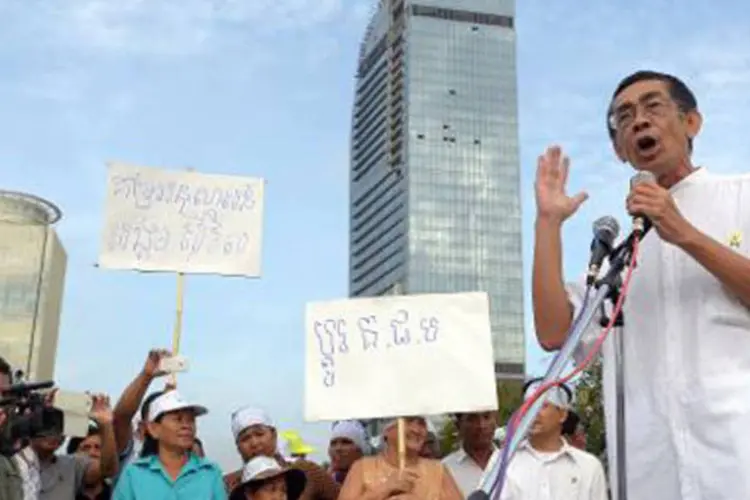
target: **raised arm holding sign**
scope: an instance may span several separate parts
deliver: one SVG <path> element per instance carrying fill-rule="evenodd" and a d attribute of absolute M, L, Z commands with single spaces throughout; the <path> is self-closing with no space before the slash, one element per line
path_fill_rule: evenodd
<path fill-rule="evenodd" d="M 177 273 L 177 296 L 171 353 L 178 356 L 182 331 L 184 284 L 184 274 L 216 274 L 228 276 L 260 277 L 264 191 L 264 181 L 259 179 L 197 173 L 193 171 L 172 171 L 115 163 L 109 164 L 104 230 L 98 265 L 103 268 Z M 176 387 L 175 371 L 184 370 L 184 362 L 170 364 L 172 373 L 171 388 Z"/>

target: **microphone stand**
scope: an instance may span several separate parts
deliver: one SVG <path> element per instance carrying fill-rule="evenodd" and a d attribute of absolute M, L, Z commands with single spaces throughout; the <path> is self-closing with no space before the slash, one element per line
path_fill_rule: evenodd
<path fill-rule="evenodd" d="M 555 360 L 549 368 L 543 380 L 543 386 L 560 378 L 566 366 L 573 358 L 574 353 L 585 333 L 594 320 L 596 314 L 603 306 L 605 301 L 614 297 L 619 297 L 619 289 L 622 273 L 630 262 L 634 240 L 641 237 L 633 233 L 630 237 L 613 250 L 609 257 L 610 266 L 606 275 L 595 283 L 596 293 L 583 310 Z M 512 439 L 508 445 L 508 461 L 510 461 L 538 415 L 549 395 L 543 395 L 533 403 L 517 425 Z M 478 490 L 470 495 L 469 500 L 495 498 L 499 485 L 501 461 L 499 458 L 490 463 L 480 482 Z M 621 460 L 624 467 L 624 446 L 617 446 L 618 466 Z M 624 426 L 618 422 L 618 440 L 624 441 Z M 625 491 L 625 481 L 618 480 L 618 494 Z M 624 423 L 624 384 L 622 393 L 623 403 L 617 407 L 623 409 L 623 425 Z M 624 494 L 616 500 L 627 500 Z M 618 373 L 624 372 L 618 366 Z M 499 450 L 495 455 L 499 455 L 503 452 Z M 618 479 L 622 477 L 618 470 Z"/>
<path fill-rule="evenodd" d="M 619 333 L 615 335 L 613 346 L 613 356 L 615 375 L 615 430 L 616 434 L 615 447 L 615 463 L 610 464 L 610 469 L 616 467 L 616 484 L 609 487 L 617 492 L 612 500 L 627 500 L 626 436 L 625 383 L 625 361 L 623 332 L 624 320 L 622 309 L 613 322 L 613 328 L 617 328 Z M 620 291 L 622 284 L 621 277 L 618 277 L 610 293 L 609 299 L 616 305 L 620 297 Z M 609 325 L 610 318 L 604 313 L 599 324 L 604 328 Z"/>

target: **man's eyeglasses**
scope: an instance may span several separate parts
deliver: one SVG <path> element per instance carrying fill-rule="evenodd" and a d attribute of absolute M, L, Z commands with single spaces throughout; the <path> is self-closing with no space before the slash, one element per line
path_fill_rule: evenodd
<path fill-rule="evenodd" d="M 672 102 L 661 96 L 650 96 L 648 95 L 641 98 L 638 103 L 626 103 L 618 106 L 610 112 L 608 120 L 611 128 L 617 132 L 623 131 L 633 124 L 641 112 L 645 117 L 655 118 L 664 117 L 673 109 L 674 105 Z"/>

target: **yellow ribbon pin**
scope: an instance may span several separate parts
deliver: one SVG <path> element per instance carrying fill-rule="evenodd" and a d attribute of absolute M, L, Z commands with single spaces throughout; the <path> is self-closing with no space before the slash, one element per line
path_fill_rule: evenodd
<path fill-rule="evenodd" d="M 730 247 L 738 250 L 742 242 L 742 236 L 741 232 L 737 231 L 736 231 L 732 233 L 731 232 L 728 243 Z"/>

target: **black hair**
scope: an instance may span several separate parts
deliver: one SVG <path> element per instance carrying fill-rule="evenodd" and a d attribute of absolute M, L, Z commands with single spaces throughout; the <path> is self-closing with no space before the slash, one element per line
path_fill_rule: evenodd
<path fill-rule="evenodd" d="M 0 374 L 8 376 L 9 383 L 13 384 L 13 371 L 11 365 L 2 357 L 0 357 Z"/>
<path fill-rule="evenodd" d="M 158 444 L 158 440 L 155 438 L 146 430 L 144 434 L 144 438 L 140 454 L 140 458 L 144 458 L 159 454 L 158 453 L 159 446 Z M 159 423 L 162 419 L 162 415 L 153 422 Z"/>
<path fill-rule="evenodd" d="M 539 383 L 544 381 L 544 378 L 538 377 L 540 378 L 533 378 L 527 381 L 524 385 L 522 390 L 522 394 L 526 395 L 525 394 L 529 387 L 534 384 Z M 573 393 L 571 389 L 568 385 L 564 384 L 557 385 L 565 392 L 568 399 L 568 402 L 571 403 L 573 402 Z"/>
<path fill-rule="evenodd" d="M 562 426 L 562 432 L 561 432 L 563 436 L 573 436 L 576 432 L 581 420 L 577 413 L 573 411 L 569 411 L 566 419 Z"/>
<path fill-rule="evenodd" d="M 145 423 L 148 419 L 148 413 L 151 405 L 154 400 L 163 395 L 167 391 L 157 391 L 152 393 L 145 397 L 141 407 L 140 412 L 141 421 Z"/>
<path fill-rule="evenodd" d="M 271 481 L 267 479 L 260 480 L 251 482 L 245 486 L 245 492 L 252 495 L 256 493 Z"/>
<path fill-rule="evenodd" d="M 71 455 L 77 453 L 82 443 L 89 437 L 95 435 L 99 435 L 99 431 L 98 427 L 94 425 L 90 425 L 86 437 L 72 437 L 68 442 L 66 449 L 66 454 Z"/>
<path fill-rule="evenodd" d="M 697 110 L 698 106 L 697 100 L 693 92 L 682 80 L 675 76 L 670 74 L 649 70 L 639 70 L 629 75 L 620 81 L 612 95 L 611 102 L 607 114 L 607 127 L 610 138 L 613 142 L 616 136 L 616 131 L 612 126 L 610 118 L 613 111 L 612 107 L 615 99 L 623 90 L 632 85 L 639 82 L 656 80 L 665 83 L 668 88 L 670 96 L 682 113 L 688 113 Z M 688 138 L 688 147 L 690 152 L 692 152 L 693 146 L 692 138 Z"/>
<path fill-rule="evenodd" d="M 141 418 L 141 422 L 145 425 L 143 445 L 140 454 L 140 458 L 144 458 L 150 456 L 158 454 L 158 441 L 152 436 L 150 434 L 146 425 L 148 421 L 148 415 L 150 407 L 154 400 L 162 395 L 167 391 L 158 391 L 148 395 L 143 401 L 140 412 Z M 161 416 L 155 420 L 157 422 L 161 421 Z"/>

